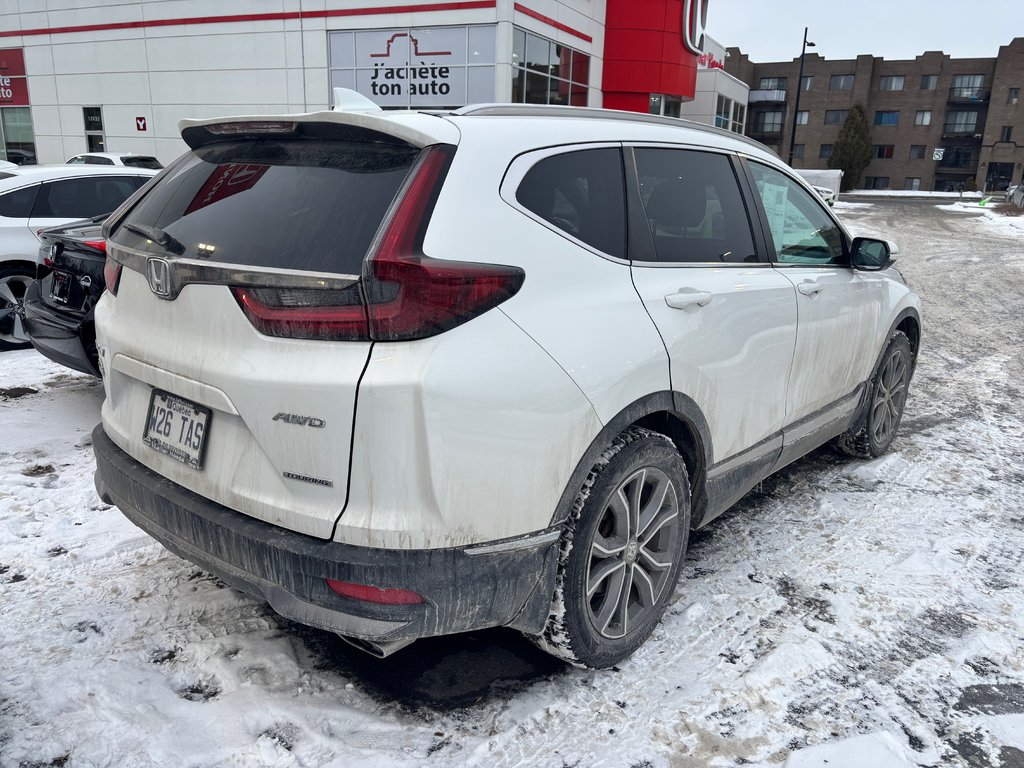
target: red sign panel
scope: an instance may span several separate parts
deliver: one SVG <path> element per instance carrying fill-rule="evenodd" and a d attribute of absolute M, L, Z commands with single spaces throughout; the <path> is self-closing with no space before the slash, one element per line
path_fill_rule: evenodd
<path fill-rule="evenodd" d="M 143 132 L 147 130 L 147 122 L 146 117 L 142 116 L 138 116 L 135 118 L 137 131 Z"/>
<path fill-rule="evenodd" d="M 0 78 L 5 77 L 24 77 L 26 74 L 23 51 L 20 47 L 12 49 L 0 49 Z"/>
<path fill-rule="evenodd" d="M 211 174 L 196 194 L 185 211 L 186 215 L 213 204 L 237 193 L 245 191 L 253 187 L 270 167 L 266 165 L 233 163 L 219 165 Z"/>
<path fill-rule="evenodd" d="M 23 77 L 16 78 L 0 76 L 0 106 L 30 106 L 27 84 L 27 80 Z"/>

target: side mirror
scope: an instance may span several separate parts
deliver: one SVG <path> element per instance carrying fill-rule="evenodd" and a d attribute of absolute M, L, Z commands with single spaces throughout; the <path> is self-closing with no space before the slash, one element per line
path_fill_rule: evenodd
<path fill-rule="evenodd" d="M 855 269 L 867 271 L 877 271 L 889 267 L 898 253 L 898 247 L 892 241 L 866 237 L 855 237 L 851 247 L 851 264 Z"/>

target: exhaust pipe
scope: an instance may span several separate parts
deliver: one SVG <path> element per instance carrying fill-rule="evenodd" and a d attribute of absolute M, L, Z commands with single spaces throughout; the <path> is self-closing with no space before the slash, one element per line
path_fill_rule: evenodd
<path fill-rule="evenodd" d="M 409 639 L 390 641 L 377 642 L 343 635 L 338 636 L 351 645 L 377 658 L 384 658 L 409 645 L 415 640 Z"/>

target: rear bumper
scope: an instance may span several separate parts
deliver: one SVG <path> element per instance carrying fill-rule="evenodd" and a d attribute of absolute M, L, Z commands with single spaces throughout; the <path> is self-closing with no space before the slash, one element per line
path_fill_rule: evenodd
<path fill-rule="evenodd" d="M 34 347 L 46 357 L 67 367 L 99 377 L 100 373 L 88 355 L 83 343 L 82 330 L 83 323 L 87 323 L 91 326 L 91 313 L 84 315 L 80 313 L 64 312 L 51 308 L 43 302 L 40 293 L 40 281 L 36 280 L 28 289 L 24 298 L 25 324 L 27 332 Z"/>
<path fill-rule="evenodd" d="M 103 499 L 115 504 L 130 520 L 176 554 L 212 572 L 233 587 L 266 600 L 276 612 L 292 620 L 352 637 L 377 642 L 393 642 L 496 626 L 512 626 L 527 632 L 539 632 L 545 621 L 553 588 L 558 545 L 556 530 L 523 540 L 482 547 L 417 550 L 378 549 L 348 545 L 296 533 L 246 516 L 212 502 L 142 466 L 113 443 L 99 424 L 92 433 L 97 464 L 95 479 L 97 491 Z M 425 599 L 421 605 L 386 606 L 340 597 L 327 586 L 326 579 L 415 591 Z"/>

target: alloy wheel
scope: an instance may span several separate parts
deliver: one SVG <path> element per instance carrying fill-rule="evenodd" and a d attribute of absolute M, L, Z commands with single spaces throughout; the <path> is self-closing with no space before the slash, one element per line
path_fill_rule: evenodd
<path fill-rule="evenodd" d="M 666 473 L 654 467 L 644 467 L 629 475 L 609 497 L 591 542 L 586 579 L 589 618 L 593 626 L 602 636 L 613 639 L 625 637 L 633 627 L 639 626 L 656 607 L 669 579 L 678 550 L 679 528 L 679 501 L 673 484 Z"/>
<path fill-rule="evenodd" d="M 890 351 L 885 363 L 879 375 L 871 413 L 871 436 L 877 445 L 886 445 L 892 438 L 901 418 L 907 393 L 909 362 L 902 348 L 894 347 Z"/>
<path fill-rule="evenodd" d="M 25 293 L 33 280 L 30 276 L 23 274 L 8 274 L 0 278 L 0 341 L 9 344 L 24 344 L 30 341 L 24 325 L 24 308 L 23 304 Z"/>

